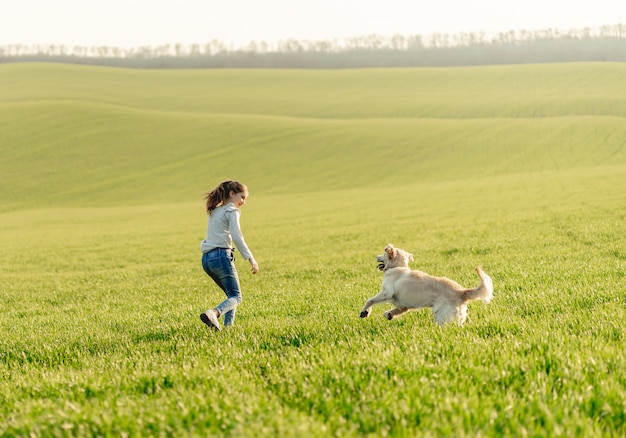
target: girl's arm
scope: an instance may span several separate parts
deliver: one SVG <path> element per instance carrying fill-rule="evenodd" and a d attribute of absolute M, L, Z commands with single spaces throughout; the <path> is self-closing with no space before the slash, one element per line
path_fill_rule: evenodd
<path fill-rule="evenodd" d="M 235 245 L 245 260 L 248 260 L 251 265 L 253 275 L 257 273 L 259 269 L 257 262 L 254 258 L 252 253 L 247 246 L 242 232 L 240 226 L 240 218 L 241 212 L 237 209 L 233 209 L 231 213 L 229 223 L 231 236 Z"/>

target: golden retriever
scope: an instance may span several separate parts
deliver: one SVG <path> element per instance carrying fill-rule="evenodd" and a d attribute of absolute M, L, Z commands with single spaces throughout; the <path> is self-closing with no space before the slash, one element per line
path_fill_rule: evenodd
<path fill-rule="evenodd" d="M 478 287 L 471 289 L 466 289 L 454 281 L 444 277 L 435 277 L 418 270 L 411 270 L 408 263 L 414 259 L 412 254 L 388 244 L 382 255 L 377 256 L 378 266 L 384 273 L 381 291 L 375 296 L 367 300 L 360 314 L 361 319 L 369 316 L 372 305 L 386 302 L 394 304 L 395 308 L 384 313 L 385 317 L 390 320 L 411 310 L 422 308 L 432 308 L 435 322 L 441 326 L 448 322 L 456 321 L 461 326 L 467 318 L 467 302 L 478 299 L 488 302 L 493 298 L 493 287 L 492 280 L 479 266 L 475 269 L 481 281 Z"/>

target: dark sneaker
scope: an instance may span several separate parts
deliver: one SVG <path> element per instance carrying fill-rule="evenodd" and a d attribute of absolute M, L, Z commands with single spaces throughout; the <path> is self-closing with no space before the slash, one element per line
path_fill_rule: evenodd
<path fill-rule="evenodd" d="M 210 328 L 214 329 L 218 331 L 222 329 L 221 328 L 216 315 L 214 311 L 212 309 L 200 314 L 200 318 L 203 323 L 204 323 Z"/>

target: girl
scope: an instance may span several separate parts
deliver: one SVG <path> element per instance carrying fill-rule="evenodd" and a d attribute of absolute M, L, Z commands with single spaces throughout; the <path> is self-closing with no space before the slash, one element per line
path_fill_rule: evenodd
<path fill-rule="evenodd" d="M 224 314 L 224 326 L 233 326 L 237 306 L 241 303 L 242 299 L 238 275 L 235 264 L 233 241 L 244 258 L 251 264 L 252 274 L 256 274 L 259 269 L 258 265 L 246 244 L 240 228 L 240 208 L 244 205 L 248 196 L 248 191 L 245 185 L 237 181 L 224 181 L 205 196 L 206 200 L 206 209 L 209 216 L 206 237 L 201 243 L 202 259 L 202 265 L 204 270 L 226 294 L 227 299 L 213 309 L 209 309 L 200 315 L 200 320 L 212 329 L 221 330 L 218 318 Z"/>

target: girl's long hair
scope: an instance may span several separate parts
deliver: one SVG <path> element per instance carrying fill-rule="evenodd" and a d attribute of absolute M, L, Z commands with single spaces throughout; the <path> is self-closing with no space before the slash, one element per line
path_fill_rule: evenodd
<path fill-rule="evenodd" d="M 246 186 L 242 182 L 229 180 L 221 183 L 211 191 L 205 194 L 206 208 L 207 213 L 210 214 L 216 208 L 224 203 L 229 197 L 231 191 L 235 193 L 235 194 L 248 191 Z"/>

